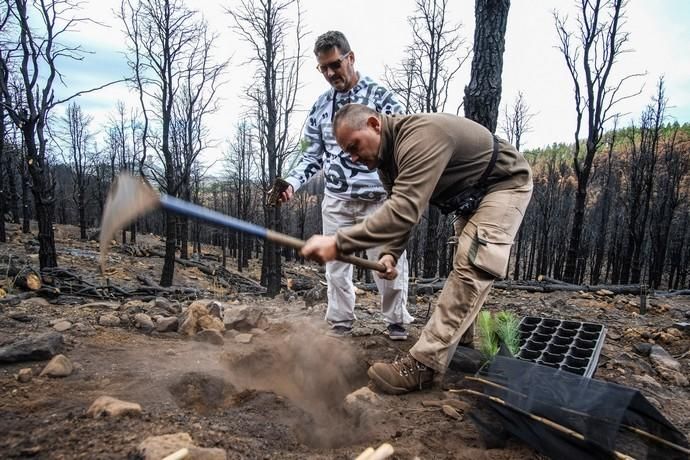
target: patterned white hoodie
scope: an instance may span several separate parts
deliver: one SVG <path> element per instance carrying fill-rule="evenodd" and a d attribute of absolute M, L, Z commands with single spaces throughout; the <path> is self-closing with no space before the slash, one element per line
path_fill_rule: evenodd
<path fill-rule="evenodd" d="M 386 197 L 386 193 L 380 181 L 376 170 L 370 171 L 365 165 L 352 162 L 348 154 L 344 153 L 336 142 L 332 128 L 333 117 L 339 108 L 348 103 L 364 104 L 381 113 L 387 114 L 404 113 L 403 108 L 396 98 L 394 93 L 366 76 L 360 77 L 356 85 L 348 92 L 337 92 L 332 88 L 321 95 L 311 109 L 304 131 L 302 142 L 302 158 L 285 179 L 296 191 L 316 174 L 319 170 L 323 169 L 325 180 L 325 194 L 343 200 L 381 201 Z"/>

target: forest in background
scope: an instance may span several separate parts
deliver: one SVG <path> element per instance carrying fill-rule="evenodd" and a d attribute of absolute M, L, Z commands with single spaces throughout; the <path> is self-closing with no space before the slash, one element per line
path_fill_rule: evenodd
<path fill-rule="evenodd" d="M 148 0 L 121 3 L 120 21 L 128 36 L 127 51 L 131 73 L 127 82 L 140 97 L 138 108 L 118 103 L 105 130 L 105 145 L 99 145 L 91 117 L 78 105 L 78 93 L 57 100 L 53 90 L 61 59 L 78 59 L 82 49 L 60 44 L 60 33 L 79 24 L 70 1 L 42 2 L 5 0 L 2 4 L 0 79 L 2 83 L 0 177 L 0 241 L 5 241 L 4 220 L 23 224 L 23 231 L 30 232 L 29 220 L 37 220 L 40 268 L 57 266 L 52 224 L 78 224 L 84 239 L 97 228 L 109 186 L 120 170 L 144 175 L 163 192 L 304 239 L 321 230 L 322 179 L 313 181 L 280 209 L 267 204 L 268 193 L 275 179 L 286 173 L 293 158 L 300 154 L 299 133 L 293 128 L 303 121 L 295 108 L 301 66 L 311 58 L 305 48 L 299 1 L 291 0 L 274 2 L 244 1 L 227 13 L 237 36 L 255 50 L 255 84 L 244 89 L 247 117 L 237 122 L 219 174 L 210 175 L 198 158 L 210 143 L 204 121 L 219 108 L 215 96 L 220 81 L 232 77 L 229 62 L 213 62 L 209 56 L 217 44 L 200 13 L 188 9 L 182 1 Z M 559 33 L 559 46 L 573 81 L 577 127 L 573 140 L 523 152 L 533 167 L 535 190 L 512 253 L 508 279 L 529 280 L 541 275 L 578 284 L 638 284 L 657 289 L 688 289 L 690 257 L 689 205 L 690 125 L 669 120 L 670 100 L 661 77 L 648 107 L 627 126 L 621 126 L 615 104 L 640 92 L 620 90 L 637 75 L 612 78 L 611 71 L 629 36 L 622 30 L 625 1 L 583 2 L 577 28 L 555 13 L 554 24 Z M 509 2 L 476 2 L 476 26 L 472 52 L 464 54 L 458 26 L 445 22 L 446 0 L 416 0 L 416 13 L 409 18 L 411 37 L 404 60 L 380 78 L 398 93 L 409 112 L 445 112 L 449 86 L 459 68 L 471 59 L 472 77 L 465 87 L 464 113 L 519 147 L 523 135 L 540 127 L 530 125 L 530 110 L 522 94 L 499 109 L 500 86 L 485 84 L 501 78 L 501 58 Z M 261 281 L 272 295 L 279 291 L 282 262 L 298 257 L 293 251 L 226 230 L 208 227 L 171 214 L 156 213 L 139 220 L 120 236 L 123 242 L 136 243 L 136 231 L 163 235 L 167 252 L 160 285 L 172 284 L 175 257 L 188 258 L 200 251 L 203 243 L 223 248 L 223 263 L 244 270 L 251 258 L 262 260 Z M 408 247 L 412 276 L 421 278 L 446 277 L 452 260 L 451 218 L 431 207 L 414 231 Z M 358 271 L 363 280 L 371 274 Z"/>

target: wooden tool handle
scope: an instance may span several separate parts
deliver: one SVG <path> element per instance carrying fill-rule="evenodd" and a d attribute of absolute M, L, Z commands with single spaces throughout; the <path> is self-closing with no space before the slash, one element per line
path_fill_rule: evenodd
<path fill-rule="evenodd" d="M 299 250 L 304 246 L 305 241 L 244 221 L 192 203 L 187 202 L 171 196 L 162 194 L 159 201 L 162 208 L 168 211 L 202 220 L 209 223 L 229 228 L 277 243 L 277 244 Z M 339 255 L 338 260 L 369 269 L 384 273 L 387 269 L 380 263 L 349 255 Z"/>
<path fill-rule="evenodd" d="M 274 242 L 280 245 L 292 248 L 298 250 L 302 249 L 305 243 L 303 240 L 284 234 L 270 230 L 268 230 L 266 237 L 267 240 Z M 344 262 L 364 268 L 369 269 L 383 273 L 387 270 L 384 265 L 377 262 L 350 255 L 338 255 L 337 259 Z"/>

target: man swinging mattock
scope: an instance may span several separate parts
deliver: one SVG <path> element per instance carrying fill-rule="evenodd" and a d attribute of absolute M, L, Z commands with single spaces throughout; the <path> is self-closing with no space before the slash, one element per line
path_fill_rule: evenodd
<path fill-rule="evenodd" d="M 389 280 L 396 277 L 396 261 L 405 248 L 411 231 L 430 202 L 447 213 L 454 212 L 457 216 L 454 226 L 458 241 L 452 270 L 440 295 L 436 309 L 409 354 L 392 363 L 376 363 L 369 368 L 368 375 L 382 391 L 399 394 L 431 386 L 435 374 L 443 375 L 458 344 L 471 345 L 474 322 L 495 279 L 505 275 L 512 243 L 521 223 L 532 193 L 532 175 L 527 160 L 513 146 L 495 136 L 483 126 L 468 119 L 448 114 L 383 115 L 360 104 L 348 104 L 337 112 L 334 122 L 334 130 L 337 142 L 353 161 L 364 163 L 370 169 L 376 169 L 390 197 L 382 206 L 359 224 L 340 230 L 334 235 L 316 235 L 309 239 L 301 251 L 304 256 L 323 263 L 334 260 L 338 253 L 350 254 L 358 250 L 381 246 L 379 262 L 388 268 L 381 276 Z"/>

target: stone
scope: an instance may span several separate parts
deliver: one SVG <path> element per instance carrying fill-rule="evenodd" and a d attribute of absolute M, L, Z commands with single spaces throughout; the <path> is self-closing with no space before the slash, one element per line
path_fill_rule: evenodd
<path fill-rule="evenodd" d="M 112 327 L 119 326 L 121 322 L 119 317 L 115 315 L 111 314 L 105 314 L 100 316 L 98 321 L 99 325 L 104 326 Z"/>
<path fill-rule="evenodd" d="M 200 300 L 191 303 L 187 309 L 183 312 L 179 322 L 178 332 L 185 335 L 192 336 L 202 329 L 211 329 L 223 332 L 225 329 L 223 322 L 218 318 L 211 316 L 206 306 L 211 302 L 208 300 Z"/>
<path fill-rule="evenodd" d="M 690 323 L 686 322 L 676 322 L 678 323 L 674 323 L 673 327 L 679 331 L 690 332 Z"/>
<path fill-rule="evenodd" d="M 167 318 L 163 317 L 157 321 L 155 326 L 155 330 L 159 332 L 176 332 L 178 328 L 179 322 L 177 317 L 169 317 Z"/>
<path fill-rule="evenodd" d="M 234 338 L 235 342 L 242 344 L 248 344 L 252 341 L 253 335 L 248 333 L 239 333 L 241 334 L 237 334 Z"/>
<path fill-rule="evenodd" d="M 72 323 L 68 321 L 64 320 L 60 321 L 59 321 L 53 325 L 53 329 L 54 329 L 59 332 L 63 332 L 68 330 L 72 328 Z"/>
<path fill-rule="evenodd" d="M 121 305 L 119 302 L 92 302 L 81 305 L 81 309 L 103 309 L 118 310 Z"/>
<path fill-rule="evenodd" d="M 266 331 L 260 328 L 252 328 L 249 332 L 253 335 L 263 335 L 267 332 Z"/>
<path fill-rule="evenodd" d="M 189 453 L 184 458 L 188 460 L 227 460 L 227 455 L 225 450 L 217 448 L 200 448 L 194 445 L 191 436 L 187 433 L 177 433 L 165 435 L 149 437 L 140 443 L 138 447 L 138 454 L 144 460 L 160 460 L 184 448 L 188 449 Z"/>
<path fill-rule="evenodd" d="M 142 409 L 139 404 L 120 400 L 109 396 L 99 396 L 92 404 L 87 411 L 87 415 L 96 418 L 104 416 L 124 416 L 139 415 L 142 413 Z"/>
<path fill-rule="evenodd" d="M 208 343 L 214 345 L 222 346 L 224 343 L 224 339 L 222 335 L 216 330 L 206 329 L 199 332 L 194 336 L 194 340 L 198 342 Z"/>
<path fill-rule="evenodd" d="M 75 331 L 82 332 L 91 332 L 95 331 L 95 329 L 92 325 L 87 322 L 79 322 L 74 324 L 73 328 Z"/>
<path fill-rule="evenodd" d="M 65 355 L 60 354 L 55 356 L 54 356 L 41 372 L 38 376 L 42 377 L 44 376 L 56 378 L 69 376 L 73 372 L 74 368 L 73 364 Z"/>
<path fill-rule="evenodd" d="M 144 313 L 138 313 L 134 315 L 135 328 L 146 330 L 148 331 L 154 329 L 154 325 L 152 320 L 150 316 Z"/>
<path fill-rule="evenodd" d="M 45 299 L 41 297 L 34 297 L 27 299 L 23 300 L 20 304 L 21 307 L 36 308 L 42 308 L 49 307 L 50 303 Z"/>
<path fill-rule="evenodd" d="M 235 329 L 239 331 L 246 332 L 254 328 L 264 329 L 268 326 L 268 322 L 264 315 L 263 309 L 259 307 L 245 306 L 246 307 L 234 308 L 229 308 L 225 309 L 223 321 L 227 329 Z"/>
<path fill-rule="evenodd" d="M 611 291 L 606 289 L 601 289 L 596 291 L 596 294 L 600 296 L 614 296 L 614 292 Z"/>
<path fill-rule="evenodd" d="M 345 404 L 352 404 L 358 401 L 374 406 L 380 405 L 382 401 L 381 397 L 370 389 L 368 386 L 364 386 L 348 394 L 345 398 Z"/>
<path fill-rule="evenodd" d="M 652 339 L 657 342 L 665 344 L 671 344 L 680 339 L 672 334 L 665 331 L 660 331 L 652 334 Z"/>
<path fill-rule="evenodd" d="M 24 312 L 14 312 L 10 314 L 9 313 L 9 317 L 14 320 L 19 322 L 28 323 L 32 321 L 33 317 L 29 315 Z"/>
<path fill-rule="evenodd" d="M 178 314 L 180 309 L 178 303 L 173 303 L 167 299 L 162 297 L 158 297 L 152 301 L 152 307 L 163 310 L 171 314 Z"/>
<path fill-rule="evenodd" d="M 8 363 L 28 361 L 40 361 L 49 359 L 59 352 L 63 345 L 63 335 L 57 332 L 47 333 L 22 339 L 4 346 L 0 348 L 0 363 Z"/>
<path fill-rule="evenodd" d="M 676 360 L 662 347 L 658 345 L 653 345 L 651 348 L 649 357 L 654 366 L 658 368 L 661 367 L 670 370 L 676 371 L 680 371 L 681 367 L 680 363 Z"/>
<path fill-rule="evenodd" d="M 20 370 L 16 376 L 16 379 L 21 383 L 26 383 L 32 380 L 33 376 L 33 372 L 31 368 L 22 368 Z"/>
<path fill-rule="evenodd" d="M 643 343 L 638 343 L 633 346 L 633 348 L 635 352 L 642 356 L 647 357 L 648 357 L 651 351 L 652 345 L 652 344 L 641 342 Z"/>
<path fill-rule="evenodd" d="M 363 414 L 375 415 L 380 412 L 382 403 L 381 397 L 366 386 L 364 386 L 347 395 L 345 398 L 344 408 L 346 412 L 352 416 L 359 416 Z"/>
<path fill-rule="evenodd" d="M 355 337 L 359 337 L 370 336 L 374 334 L 374 329 L 370 327 L 359 327 L 355 326 L 352 331 L 352 335 Z"/>

